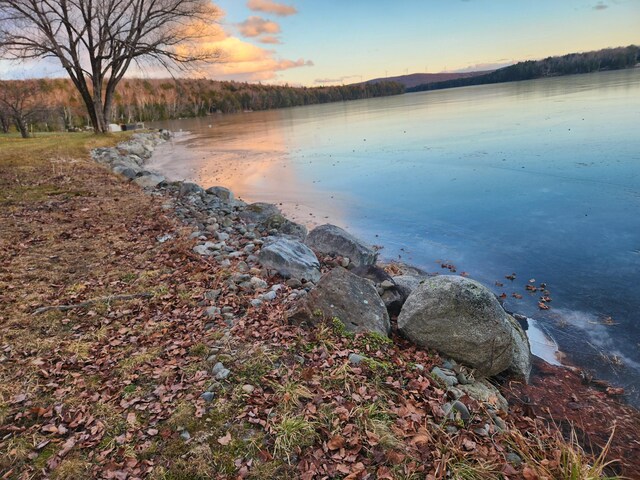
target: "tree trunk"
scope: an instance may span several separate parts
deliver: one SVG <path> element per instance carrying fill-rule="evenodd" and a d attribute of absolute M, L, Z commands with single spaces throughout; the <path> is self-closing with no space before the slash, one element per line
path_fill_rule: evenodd
<path fill-rule="evenodd" d="M 103 105 L 101 97 L 101 92 L 94 90 L 93 101 L 93 107 L 95 114 L 96 119 L 96 123 L 94 127 L 96 133 L 107 133 L 108 129 L 108 124 L 105 120 Z M 94 85 L 94 89 L 96 88 Z"/>
<path fill-rule="evenodd" d="M 30 137 L 26 122 L 25 122 L 23 118 L 18 117 L 16 118 L 15 119 L 15 124 L 22 137 L 26 139 Z"/>
<path fill-rule="evenodd" d="M 10 122 L 8 118 L 3 115 L 0 115 L 0 128 L 2 131 L 2 133 L 6 133 L 5 134 L 9 132 Z"/>

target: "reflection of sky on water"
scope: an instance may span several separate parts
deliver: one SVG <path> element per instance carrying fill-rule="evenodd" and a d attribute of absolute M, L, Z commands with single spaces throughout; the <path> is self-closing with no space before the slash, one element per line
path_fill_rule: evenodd
<path fill-rule="evenodd" d="M 414 94 L 395 97 L 179 122 L 171 126 L 195 132 L 193 139 L 178 145 L 180 162 L 170 165 L 184 176 L 208 184 L 219 183 L 228 186 L 250 201 L 285 202 L 284 209 L 305 223 L 323 223 L 326 219 L 342 225 L 384 248 L 387 259 L 401 259 L 424 266 L 430 271 L 442 271 L 436 260 L 454 263 L 458 269 L 508 295 L 508 307 L 537 319 L 554 333 L 559 343 L 577 361 L 597 369 L 600 374 L 638 384 L 640 357 L 638 353 L 640 297 L 636 290 L 640 280 L 640 152 L 640 70 L 631 70 Z M 528 294 L 523 288 L 530 278 L 549 285 L 553 308 L 546 313 L 537 310 L 538 295 Z M 607 351 L 626 362 L 626 369 L 601 360 Z M 599 326 L 602 316 L 611 316 L 618 325 Z M 513 283 L 503 278 L 514 271 L 518 276 Z M 522 293 L 522 301 L 511 297 L 512 292 Z"/>

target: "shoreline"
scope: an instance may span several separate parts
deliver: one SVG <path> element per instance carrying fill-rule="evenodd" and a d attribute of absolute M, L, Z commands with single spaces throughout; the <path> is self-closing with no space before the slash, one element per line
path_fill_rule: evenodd
<path fill-rule="evenodd" d="M 531 347 L 532 354 L 552 366 L 559 366 L 574 371 L 579 371 L 583 368 L 567 362 L 567 354 L 560 349 L 553 335 L 546 331 L 542 324 L 534 318 L 523 315 L 513 309 L 511 304 L 508 309 L 503 303 L 503 299 L 498 299 L 508 313 L 518 319 L 523 325 L 527 325 L 527 333 Z M 303 214 L 297 213 L 290 218 L 295 221 L 301 223 L 310 229 L 326 222 L 319 219 L 309 222 L 305 210 Z M 423 267 L 419 267 L 408 263 L 385 259 L 384 254 L 378 262 L 381 266 L 398 264 L 407 268 L 420 271 L 427 274 Z M 188 140 L 195 136 L 192 132 L 179 130 L 179 132 L 173 132 L 169 141 L 175 150 L 175 141 L 181 141 Z M 185 182 L 191 184 L 192 180 L 181 178 L 174 171 L 171 182 L 176 183 Z M 171 160 L 168 155 L 164 155 L 165 162 L 161 164 L 160 169 L 165 163 L 169 164 Z M 272 204 L 280 208 L 282 204 L 275 199 Z M 255 202 L 262 203 L 264 199 L 255 199 Z M 429 276 L 440 274 L 429 272 Z M 284 215 L 293 213 L 285 210 Z M 336 222 L 340 227 L 344 225 L 340 222 Z M 310 213 L 312 207 L 307 207 Z"/>
<path fill-rule="evenodd" d="M 637 407 L 631 404 L 625 397 L 623 389 L 598 378 L 594 377 L 581 367 L 567 362 L 567 355 L 559 349 L 556 340 L 539 325 L 537 320 L 505 308 L 500 298 L 499 300 L 506 312 L 516 318 L 526 332 L 530 342 L 534 341 L 539 344 L 545 344 L 542 348 L 536 349 L 537 354 L 531 347 L 532 362 L 534 358 L 548 366 L 551 370 L 559 368 L 580 376 L 586 385 L 590 384 L 601 391 L 609 392 L 610 397 L 616 401 L 622 400 L 623 404 L 627 405 L 635 410 L 640 411 Z M 176 133 L 160 128 L 158 138 L 156 133 L 151 132 L 153 147 L 144 154 L 141 154 L 140 171 L 153 179 L 153 188 L 163 185 L 176 186 L 193 185 L 204 192 L 205 188 L 187 180 L 174 180 L 167 182 L 164 176 L 159 172 L 150 171 L 143 168 L 152 158 L 156 147 L 160 147 L 167 142 L 173 142 Z M 401 273 L 412 272 L 419 272 L 425 276 L 438 276 L 439 273 L 428 273 L 420 267 L 401 262 L 378 260 L 378 264 L 383 267 L 399 268 Z M 243 206 L 252 205 L 239 198 L 235 199 L 234 192 L 221 185 L 210 188 L 221 188 L 225 191 L 224 195 L 234 200 L 232 205 Z M 182 196 L 183 192 L 176 192 L 164 191 L 171 197 Z M 194 135 L 187 131 L 179 131 L 180 137 Z M 266 204 L 262 202 L 256 202 L 256 204 L 272 205 L 278 209 L 278 204 Z M 140 134 L 141 139 L 150 134 L 145 132 Z M 150 188 L 146 183 L 141 183 L 142 188 Z M 135 134 L 129 142 L 137 140 Z M 529 336 L 529 331 L 534 332 L 533 336 Z M 206 240 L 205 236 L 201 236 L 200 240 Z M 311 224 L 308 226 L 313 227 L 318 225 Z M 205 231 L 205 235 L 211 232 Z M 120 169 L 115 172 L 121 173 Z"/>

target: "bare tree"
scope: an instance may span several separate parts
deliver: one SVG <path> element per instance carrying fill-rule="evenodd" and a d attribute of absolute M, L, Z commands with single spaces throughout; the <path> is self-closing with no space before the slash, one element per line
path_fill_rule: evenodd
<path fill-rule="evenodd" d="M 0 82 L 0 117 L 4 117 L 3 124 L 3 131 L 5 122 L 7 122 L 6 130 L 8 131 L 8 123 L 13 122 L 23 138 L 29 138 L 29 133 L 28 126 L 30 122 L 37 121 L 41 113 L 45 111 L 37 82 L 30 80 L 25 81 L 6 81 Z"/>
<path fill-rule="evenodd" d="M 214 33 L 213 29 L 220 12 L 209 0 L 0 0 L 0 53 L 9 58 L 25 60 L 52 57 L 59 60 L 82 97 L 95 132 L 107 132 L 116 87 L 132 64 L 155 64 L 171 70 L 189 67 L 199 63 L 219 60 L 221 56 L 218 49 L 205 47 Z"/>

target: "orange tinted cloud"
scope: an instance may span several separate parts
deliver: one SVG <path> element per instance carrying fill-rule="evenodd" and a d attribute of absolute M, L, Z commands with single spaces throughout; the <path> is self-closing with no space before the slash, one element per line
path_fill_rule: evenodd
<path fill-rule="evenodd" d="M 205 67 L 198 73 L 216 79 L 232 79 L 244 81 L 250 81 L 269 80 L 277 78 L 277 72 L 288 69 L 313 65 L 312 61 L 303 59 L 293 60 L 278 58 L 274 51 L 262 48 L 235 37 L 228 37 L 205 47 L 220 49 L 223 53 L 223 62 L 209 65 Z"/>
<path fill-rule="evenodd" d="M 281 16 L 288 16 L 297 13 L 297 9 L 292 6 L 283 4 L 270 0 L 248 0 L 247 5 L 251 10 L 264 12 L 273 14 Z"/>
<path fill-rule="evenodd" d="M 259 42 L 266 44 L 279 44 L 281 43 L 279 39 L 277 38 L 278 37 L 265 35 L 259 38 Z"/>
<path fill-rule="evenodd" d="M 252 16 L 238 25 L 241 34 L 246 37 L 256 37 L 263 34 L 275 34 L 280 33 L 280 26 L 276 22 L 264 19 L 257 16 Z"/>

